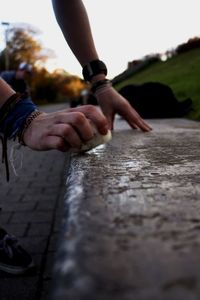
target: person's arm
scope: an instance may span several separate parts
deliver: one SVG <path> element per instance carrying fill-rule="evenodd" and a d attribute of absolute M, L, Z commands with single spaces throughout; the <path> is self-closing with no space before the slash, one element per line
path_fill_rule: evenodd
<path fill-rule="evenodd" d="M 25 132 L 23 136 L 23 140 L 25 144 L 30 148 L 34 150 L 45 150 L 56 149 L 62 151 L 67 151 L 71 148 L 79 149 L 82 144 L 92 139 L 94 135 L 94 131 L 91 123 L 95 125 L 95 126 L 102 135 L 106 135 L 108 131 L 108 126 L 107 121 L 105 117 L 95 106 L 89 105 L 85 105 L 77 108 L 66 109 L 48 114 L 44 113 L 38 116 L 28 127 Z"/>
<path fill-rule="evenodd" d="M 98 59 L 98 55 L 94 43 L 88 18 L 85 8 L 81 0 L 52 0 L 54 10 L 57 21 L 61 29 L 66 40 L 72 51 L 82 66 L 86 65 L 89 62 L 93 60 Z"/>
<path fill-rule="evenodd" d="M 94 137 L 93 124 L 103 136 L 108 133 L 108 125 L 105 116 L 96 108 L 94 106 L 88 105 L 78 108 L 61 110 L 54 113 L 47 114 L 38 110 L 36 105 L 31 100 L 16 92 L 0 77 L 0 141 L 2 144 L 2 162 L 5 162 L 7 179 L 9 182 L 9 166 L 7 152 L 7 139 L 17 139 L 20 143 L 34 150 L 47 150 L 56 149 L 62 151 L 67 151 L 72 148 L 81 149 L 84 143 L 88 141 Z"/>
<path fill-rule="evenodd" d="M 0 108 L 2 107 L 5 102 L 6 102 L 8 98 L 14 94 L 15 94 L 15 92 L 1 77 L 0 79 Z"/>
<path fill-rule="evenodd" d="M 91 105 L 87 105 L 83 107 L 71 109 L 66 109 L 52 113 L 48 113 L 41 112 L 40 116 L 37 113 L 37 108 L 31 99 L 25 99 L 18 94 L 0 77 L 0 134 L 4 135 L 9 139 L 17 136 L 21 131 L 26 123 L 28 124 L 27 128 L 23 131 L 23 142 L 30 148 L 36 150 L 44 150 L 57 149 L 62 151 L 66 151 L 71 148 L 79 148 L 83 142 L 90 140 L 94 134 L 91 122 L 95 125 L 100 133 L 104 135 L 107 133 L 108 127 L 107 121 L 105 117 L 98 109 Z M 11 108 L 8 104 L 11 98 L 16 102 Z M 32 113 L 35 115 L 33 120 Z M 29 120 L 31 120 L 30 125 Z"/>
<path fill-rule="evenodd" d="M 57 21 L 69 46 L 74 54 L 81 65 L 83 67 L 92 61 L 99 59 L 95 46 L 93 39 L 89 21 L 87 13 L 83 3 L 81 0 L 52 0 L 54 10 Z M 102 110 L 104 114 L 107 118 L 109 123 L 109 127 L 113 129 L 113 125 L 115 114 L 117 113 L 126 119 L 126 120 L 132 128 L 139 128 L 146 132 L 152 129 L 139 115 L 131 106 L 114 88 L 110 86 L 109 88 L 105 89 L 103 93 L 98 93 L 97 99 Z M 94 83 L 100 80 L 105 80 L 105 74 L 98 74 L 90 79 L 91 83 Z M 102 31 L 104 30 L 102 27 Z"/>

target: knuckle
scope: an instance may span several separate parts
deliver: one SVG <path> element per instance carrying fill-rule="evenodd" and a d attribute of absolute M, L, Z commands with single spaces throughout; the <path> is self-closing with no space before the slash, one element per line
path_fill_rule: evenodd
<path fill-rule="evenodd" d="M 76 112 L 74 116 L 74 123 L 78 125 L 81 125 L 85 122 L 86 118 L 84 114 L 80 112 Z"/>
<path fill-rule="evenodd" d="M 98 111 L 98 110 L 94 105 L 88 104 L 86 105 L 85 105 L 81 107 L 81 110 L 83 113 L 88 115 L 89 113 L 89 115 L 95 113 L 99 112 Z"/>
<path fill-rule="evenodd" d="M 68 136 L 70 133 L 72 129 L 71 126 L 70 126 L 66 124 L 63 128 L 62 131 L 62 136 Z"/>
<path fill-rule="evenodd" d="M 59 123 L 62 118 L 64 118 L 65 114 L 64 116 L 63 112 L 57 112 L 53 115 L 53 119 L 52 122 L 55 123 Z"/>
<path fill-rule="evenodd" d="M 88 111 L 94 113 L 92 112 L 97 112 L 97 108 L 93 105 L 89 105 L 91 104 L 87 105 L 86 107 Z"/>

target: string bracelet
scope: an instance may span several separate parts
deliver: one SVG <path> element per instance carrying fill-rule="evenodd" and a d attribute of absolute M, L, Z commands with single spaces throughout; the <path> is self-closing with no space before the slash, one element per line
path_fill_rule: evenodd
<path fill-rule="evenodd" d="M 6 170 L 6 177 L 9 182 L 9 169 L 7 153 L 7 139 L 11 139 L 15 140 L 18 135 L 23 131 L 27 119 L 31 114 L 37 110 L 37 106 L 33 103 L 31 99 L 24 96 L 18 93 L 16 93 L 11 96 L 7 100 L 0 109 L 0 139 L 2 143 L 2 162 L 5 162 Z"/>
<path fill-rule="evenodd" d="M 112 86 L 112 85 L 111 81 L 107 79 L 102 79 L 104 80 L 100 80 L 92 84 L 91 91 L 93 91 L 91 92 L 95 94 L 99 89 L 101 89 L 106 86 L 110 86 L 108 87 Z"/>
<path fill-rule="evenodd" d="M 1 126 L 1 125 L 4 121 L 5 119 L 14 107 L 16 104 L 21 98 L 21 94 L 19 93 L 15 93 L 9 97 L 0 109 L 0 128 Z"/>
<path fill-rule="evenodd" d="M 96 98 L 98 96 L 103 93 L 104 93 L 109 89 L 110 89 L 111 86 L 112 88 L 112 84 L 110 80 L 106 79 L 102 80 L 100 80 L 92 84 L 92 86 L 91 90 Z"/>
<path fill-rule="evenodd" d="M 2 163 L 5 163 L 6 173 L 6 178 L 8 182 L 9 180 L 9 167 L 7 153 L 7 135 L 1 132 L 1 128 L 6 118 L 9 114 L 10 112 L 16 104 L 21 98 L 21 94 L 19 93 L 15 93 L 11 95 L 2 106 L 0 109 L 0 138 L 2 145 Z"/>

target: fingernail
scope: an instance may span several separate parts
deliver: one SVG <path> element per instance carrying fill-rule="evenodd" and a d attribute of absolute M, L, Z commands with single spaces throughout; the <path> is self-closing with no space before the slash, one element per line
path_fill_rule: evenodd
<path fill-rule="evenodd" d="M 106 135 L 108 131 L 108 127 L 106 126 L 107 127 L 103 127 L 99 128 L 99 132 L 103 135 Z"/>

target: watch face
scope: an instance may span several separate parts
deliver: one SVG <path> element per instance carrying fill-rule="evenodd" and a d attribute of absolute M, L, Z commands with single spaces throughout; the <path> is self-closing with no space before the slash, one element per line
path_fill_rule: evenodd
<path fill-rule="evenodd" d="M 93 60 L 95 61 L 92 61 L 88 64 L 83 67 L 83 75 L 84 79 L 88 81 L 94 76 L 102 73 L 106 75 L 107 75 L 107 70 L 106 66 L 103 61 L 97 60 Z"/>

